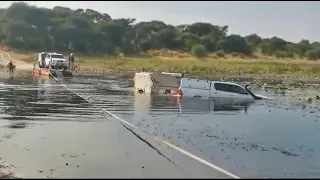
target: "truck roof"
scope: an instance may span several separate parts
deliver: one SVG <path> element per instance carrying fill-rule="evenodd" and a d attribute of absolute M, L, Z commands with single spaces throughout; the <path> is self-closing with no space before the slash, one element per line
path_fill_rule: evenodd
<path fill-rule="evenodd" d="M 213 83 L 221 83 L 225 84 L 234 85 L 242 87 L 242 86 L 236 83 L 223 81 L 214 81 L 201 79 L 187 78 L 181 78 L 181 81 L 186 81 L 191 79 L 194 80 L 205 81 Z"/>
<path fill-rule="evenodd" d="M 50 54 L 63 55 L 61 53 L 51 52 L 41 52 L 38 54 Z"/>
<path fill-rule="evenodd" d="M 134 74 L 138 75 L 149 75 L 154 73 L 151 72 L 138 72 Z"/>
<path fill-rule="evenodd" d="M 49 53 L 49 54 L 62 55 L 61 53 L 51 52 L 53 53 Z"/>
<path fill-rule="evenodd" d="M 242 86 L 236 83 L 223 81 L 212 81 L 210 82 L 217 83 L 222 83 L 232 85 Z"/>

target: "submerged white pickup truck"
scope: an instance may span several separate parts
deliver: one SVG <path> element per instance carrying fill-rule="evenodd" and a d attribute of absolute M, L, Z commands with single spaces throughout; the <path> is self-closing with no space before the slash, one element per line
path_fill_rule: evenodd
<path fill-rule="evenodd" d="M 186 78 L 181 78 L 179 90 L 177 93 L 178 96 L 180 96 L 206 98 L 222 98 L 245 99 L 253 99 L 257 100 L 266 99 L 272 99 L 270 98 L 265 96 L 259 95 L 253 93 L 247 88 L 248 86 L 243 87 L 240 85 L 235 83 L 218 81 L 202 80 L 198 79 Z"/>

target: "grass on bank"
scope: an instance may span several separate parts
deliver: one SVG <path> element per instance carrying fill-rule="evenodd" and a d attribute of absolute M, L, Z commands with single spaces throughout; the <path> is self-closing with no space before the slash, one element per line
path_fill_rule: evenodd
<path fill-rule="evenodd" d="M 235 57 L 211 57 L 199 59 L 188 56 L 181 57 L 163 57 L 159 55 L 155 57 L 149 57 L 139 58 L 135 57 L 129 58 L 121 57 L 117 58 L 84 56 L 75 55 L 78 60 L 79 60 L 81 68 L 98 68 L 120 70 L 155 71 L 156 70 L 172 72 L 181 72 L 193 75 L 202 76 L 219 75 L 234 76 L 255 75 L 268 75 L 272 74 L 279 75 L 291 75 L 295 74 L 314 75 L 320 75 L 320 62 L 301 59 L 280 59 L 264 57 L 251 58 Z M 8 51 L 14 59 L 16 59 L 31 63 L 33 63 L 33 58 L 37 57 L 37 53 L 25 52 L 18 52 Z"/>

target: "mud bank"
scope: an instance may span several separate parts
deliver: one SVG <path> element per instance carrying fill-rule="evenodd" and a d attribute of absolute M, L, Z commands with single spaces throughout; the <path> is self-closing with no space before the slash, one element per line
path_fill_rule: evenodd
<path fill-rule="evenodd" d="M 11 170 L 10 171 L 11 167 L 10 165 L 5 165 L 5 164 L 0 162 L 1 163 L 0 166 L 0 179 L 18 179 L 20 178 L 16 177 L 15 176 Z M 1 162 L 1 157 L 0 160 Z"/>
<path fill-rule="evenodd" d="M 300 109 L 306 111 L 310 113 L 313 113 L 320 110 L 320 93 L 319 88 L 309 87 L 307 88 L 295 88 L 290 90 L 280 91 L 275 90 L 275 96 L 272 98 L 276 99 L 267 103 L 271 107 L 281 108 L 288 109 Z"/>

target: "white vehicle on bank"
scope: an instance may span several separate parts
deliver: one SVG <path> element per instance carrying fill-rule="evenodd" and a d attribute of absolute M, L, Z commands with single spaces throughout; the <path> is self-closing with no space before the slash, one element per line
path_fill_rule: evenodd
<path fill-rule="evenodd" d="M 66 70 L 68 67 L 68 62 L 64 56 L 62 54 L 58 53 L 47 53 L 47 55 L 46 55 L 44 60 L 45 62 L 45 68 L 47 68 L 51 67 L 53 69 L 62 69 Z"/>
<path fill-rule="evenodd" d="M 247 85 L 244 87 L 238 84 L 230 82 L 215 81 L 205 80 L 186 78 L 181 78 L 180 86 L 177 95 L 184 97 L 188 97 L 209 98 L 223 98 L 242 99 L 251 100 L 272 99 L 270 98 L 265 96 L 253 94 L 247 87 L 249 86 Z"/>

